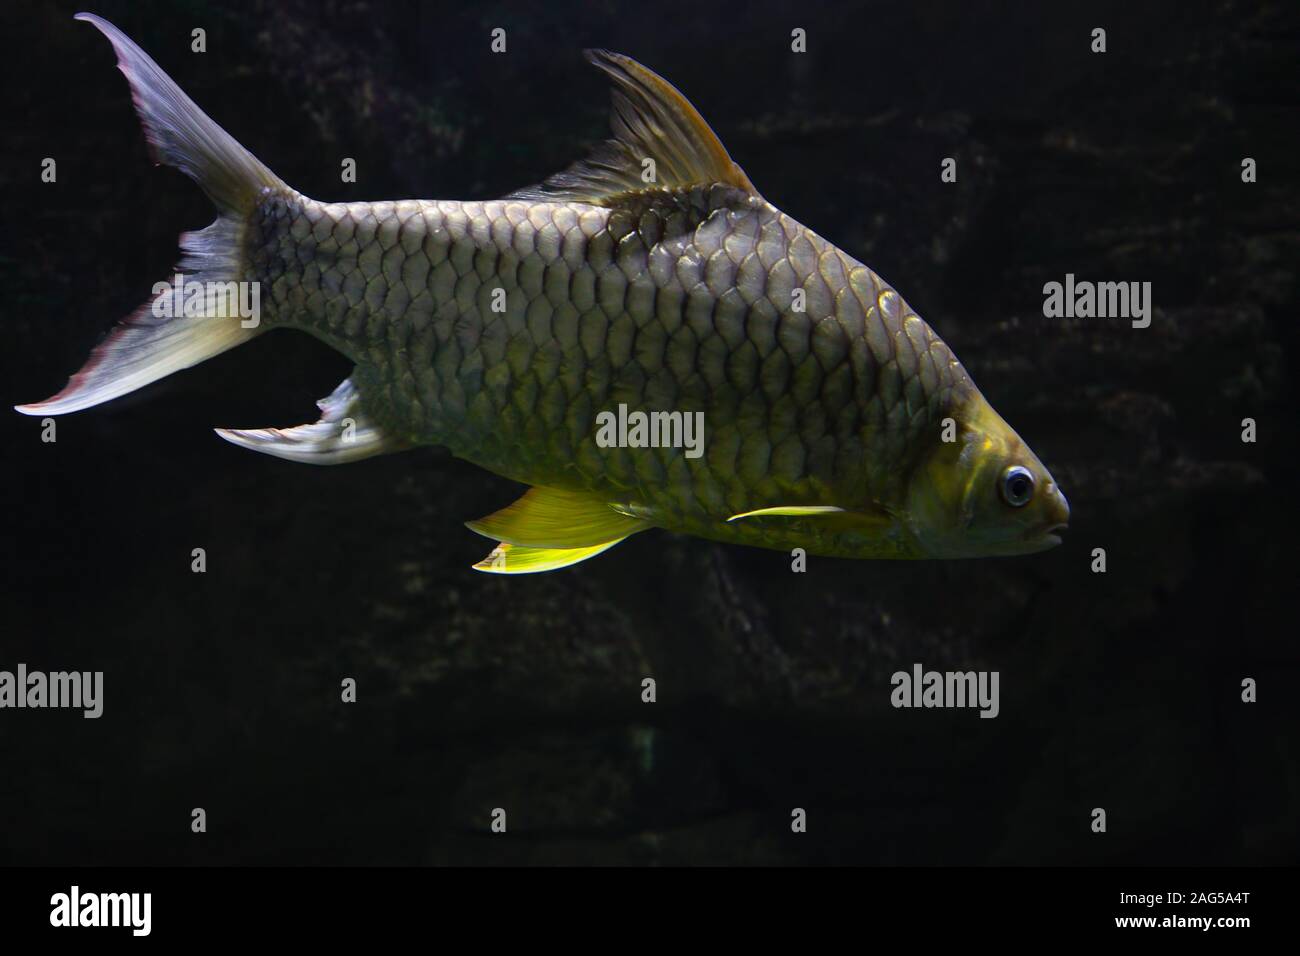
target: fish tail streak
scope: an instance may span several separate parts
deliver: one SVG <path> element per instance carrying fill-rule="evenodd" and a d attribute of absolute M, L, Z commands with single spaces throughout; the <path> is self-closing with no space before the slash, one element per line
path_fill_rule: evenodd
<path fill-rule="evenodd" d="M 84 12 L 76 16 L 98 28 L 113 45 L 121 72 L 126 76 L 155 161 L 177 168 L 197 182 L 218 209 L 218 219 L 204 229 L 181 235 L 182 258 L 168 287 L 114 328 L 62 391 L 46 401 L 17 407 L 21 413 L 36 415 L 59 414 L 89 408 L 135 390 L 181 369 L 190 367 L 253 338 L 263 328 L 255 315 L 248 315 L 247 303 L 260 301 L 238 286 L 248 278 L 243 253 L 245 228 L 264 188 L 289 189 L 273 173 L 197 107 L 148 55 L 111 23 Z M 181 293 L 175 292 L 177 275 L 181 281 Z"/>

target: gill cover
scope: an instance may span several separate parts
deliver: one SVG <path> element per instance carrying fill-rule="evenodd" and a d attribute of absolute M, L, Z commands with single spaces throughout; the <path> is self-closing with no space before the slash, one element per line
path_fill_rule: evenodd
<path fill-rule="evenodd" d="M 1068 505 L 1047 468 L 978 391 L 956 415 L 959 426 L 954 442 L 936 441 L 912 475 L 908 492 L 907 523 L 921 550 L 929 557 L 956 558 L 1025 554 L 1040 551 L 1060 543 L 1053 533 L 1063 527 L 1069 517 Z M 1022 500 L 1008 500 L 1003 478 L 1021 473 L 1030 478 L 1028 495 Z"/>

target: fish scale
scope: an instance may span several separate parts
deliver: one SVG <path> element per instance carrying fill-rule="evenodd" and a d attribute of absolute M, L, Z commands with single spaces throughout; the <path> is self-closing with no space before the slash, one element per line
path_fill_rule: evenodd
<path fill-rule="evenodd" d="M 576 564 L 651 526 L 739 543 L 849 557 L 967 557 L 1040 551 L 1056 543 L 1069 509 L 1047 470 L 981 395 L 951 351 L 880 276 L 763 199 L 691 104 L 663 79 L 628 58 L 600 50 L 587 54 L 613 83 L 612 139 L 543 183 L 499 199 L 323 203 L 294 191 L 211 120 L 125 35 L 98 17 L 82 14 L 111 40 L 156 157 L 194 177 L 218 209 L 215 223 L 183 237 L 178 275 L 189 287 L 260 290 L 258 315 L 247 315 L 244 301 L 206 295 L 172 315 L 166 291 L 117 326 L 60 394 L 18 410 L 42 416 L 91 407 L 218 354 L 278 325 L 309 332 L 354 360 L 354 373 L 321 402 L 319 421 L 290 428 L 218 429 L 232 443 L 291 460 L 332 465 L 423 445 L 444 445 L 458 456 L 531 487 L 518 501 L 467 526 L 499 543 L 477 569 L 525 574 Z M 682 447 L 651 447 L 611 425 L 662 413 L 695 430 L 673 436 Z"/>
<path fill-rule="evenodd" d="M 459 456 L 526 484 L 628 493 L 659 512 L 679 514 L 689 531 L 722 520 L 758 500 L 782 500 L 817 486 L 835 489 L 846 503 L 898 501 L 910 456 L 970 385 L 954 355 L 879 276 L 762 200 L 722 185 L 651 197 L 629 210 L 565 203 L 423 201 L 329 204 L 267 190 L 249 237 L 250 278 L 263 282 L 270 323 L 309 330 L 358 362 L 360 379 L 382 385 L 362 391 L 365 413 L 412 444 L 446 444 Z M 595 415 L 620 403 L 641 410 L 704 411 L 706 455 L 691 461 L 678 449 L 598 448 Z M 492 312 L 492 290 L 505 290 L 506 310 Z M 806 291 L 806 311 L 792 309 L 795 288 Z M 559 432 L 533 428 L 537 415 Z"/>

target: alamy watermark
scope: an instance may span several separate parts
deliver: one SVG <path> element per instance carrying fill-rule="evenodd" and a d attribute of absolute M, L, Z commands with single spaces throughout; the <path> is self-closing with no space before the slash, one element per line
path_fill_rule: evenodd
<path fill-rule="evenodd" d="M 78 885 L 72 885 L 69 893 L 56 893 L 51 896 L 50 924 L 54 927 L 130 927 L 134 936 L 148 936 L 151 931 L 151 892 L 118 893 L 83 893 Z"/>
<path fill-rule="evenodd" d="M 1044 300 L 1043 315 L 1048 318 L 1129 318 L 1133 328 L 1147 328 L 1151 323 L 1152 301 L 1151 282 L 1106 282 L 1076 281 L 1073 273 L 1067 273 L 1064 283 L 1054 281 L 1045 283 L 1043 287 Z"/>
<path fill-rule="evenodd" d="M 981 718 L 996 718 L 1000 712 L 998 671 L 925 671 L 922 664 L 916 662 L 910 671 L 896 671 L 891 678 L 891 705 L 896 708 L 979 708 Z"/>
<path fill-rule="evenodd" d="M 596 443 L 601 448 L 617 447 L 644 448 L 676 447 L 685 449 L 684 456 L 689 459 L 698 459 L 703 453 L 704 429 L 704 413 L 700 412 L 628 411 L 627 405 L 620 403 L 616 412 L 607 410 L 599 412 L 596 417 L 597 430 Z"/>
<path fill-rule="evenodd" d="M 98 719 L 103 713 L 103 672 L 54 672 L 28 671 L 26 664 L 19 663 L 15 672 L 0 669 L 0 708 L 33 709 L 51 708 L 62 709 L 82 709 L 84 719 Z"/>
<path fill-rule="evenodd" d="M 162 281 L 155 283 L 152 289 L 155 298 L 151 306 L 152 314 L 158 318 L 203 317 L 238 317 L 242 328 L 256 328 L 260 323 L 260 286 L 259 282 L 216 281 L 206 282 L 193 280 L 177 272 L 171 282 Z"/>

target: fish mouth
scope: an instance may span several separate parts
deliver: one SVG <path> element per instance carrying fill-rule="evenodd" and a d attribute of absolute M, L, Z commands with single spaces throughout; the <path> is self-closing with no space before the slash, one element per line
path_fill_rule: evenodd
<path fill-rule="evenodd" d="M 1051 546 L 1055 546 L 1062 543 L 1061 534 L 1068 530 L 1068 524 L 1064 523 L 1058 523 L 1046 529 L 1042 535 L 1041 540 L 1047 543 Z"/>
<path fill-rule="evenodd" d="M 1025 534 L 1023 539 L 1028 547 L 1035 551 L 1047 550 L 1063 543 L 1060 534 L 1068 530 L 1068 523 L 1057 523 L 1044 528 L 1040 527 L 1032 529 Z"/>

